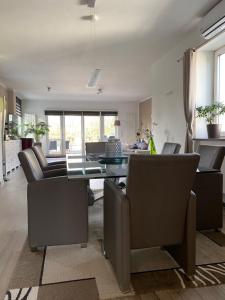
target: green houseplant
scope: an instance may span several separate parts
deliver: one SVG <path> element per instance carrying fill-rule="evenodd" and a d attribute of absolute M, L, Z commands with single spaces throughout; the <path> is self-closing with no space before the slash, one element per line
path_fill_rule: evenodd
<path fill-rule="evenodd" d="M 223 103 L 219 102 L 214 102 L 213 104 L 205 106 L 200 106 L 196 108 L 196 117 L 199 118 L 203 118 L 206 120 L 207 126 L 208 137 L 211 138 L 218 138 L 220 135 L 220 133 L 218 121 L 218 117 L 224 114 L 225 112 L 225 106 Z"/>
<path fill-rule="evenodd" d="M 10 139 L 14 140 L 20 138 L 19 127 L 17 124 L 18 123 L 13 122 L 9 122 L 11 123 L 8 123 L 8 135 Z"/>
<path fill-rule="evenodd" d="M 49 131 L 49 126 L 44 122 L 39 122 L 36 124 L 26 124 L 24 125 L 25 127 L 24 133 L 25 137 L 29 134 L 32 134 L 34 137 L 36 143 L 40 143 L 40 139 Z"/>

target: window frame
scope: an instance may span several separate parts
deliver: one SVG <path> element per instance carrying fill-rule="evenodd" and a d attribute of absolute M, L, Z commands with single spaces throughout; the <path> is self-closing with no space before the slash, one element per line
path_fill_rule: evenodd
<path fill-rule="evenodd" d="M 63 142 L 65 139 L 65 115 L 77 115 L 81 115 L 81 129 L 82 149 L 82 155 L 84 155 L 85 149 L 85 126 L 84 122 L 85 116 L 93 115 L 94 116 L 99 116 L 100 120 L 100 141 L 103 141 L 104 137 L 104 126 L 105 128 L 104 120 L 104 116 L 110 116 L 114 115 L 116 120 L 118 119 L 118 111 L 113 110 L 105 111 L 100 111 L 102 110 L 96 111 L 68 111 L 46 110 L 45 113 L 45 117 L 47 125 L 48 123 L 48 115 L 55 115 L 60 116 L 61 126 L 61 138 Z M 49 136 L 47 133 L 46 137 L 47 155 L 50 156 L 60 156 L 65 155 L 65 147 L 61 148 L 60 154 L 58 154 L 54 155 L 49 153 L 48 145 L 49 143 Z M 119 128 L 115 127 L 115 136 L 118 137 L 118 129 Z"/>
<path fill-rule="evenodd" d="M 215 62 L 214 79 L 214 101 L 219 102 L 220 98 L 219 100 L 219 58 L 220 56 L 225 54 L 225 45 L 215 51 Z M 222 131 L 220 132 L 221 136 L 225 136 L 225 131 Z"/>

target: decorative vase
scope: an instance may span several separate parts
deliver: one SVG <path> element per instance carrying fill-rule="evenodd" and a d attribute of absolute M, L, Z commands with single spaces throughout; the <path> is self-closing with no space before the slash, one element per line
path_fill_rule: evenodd
<path fill-rule="evenodd" d="M 152 134 L 149 140 L 149 149 L 151 156 L 153 154 L 157 154 L 155 145 L 154 140 Z"/>
<path fill-rule="evenodd" d="M 106 156 L 110 157 L 121 156 L 122 152 L 122 146 L 121 142 L 117 139 L 113 140 L 111 140 L 106 143 L 105 146 L 105 152 Z"/>
<path fill-rule="evenodd" d="M 220 136 L 219 124 L 207 124 L 208 139 L 209 138 L 219 138 Z"/>

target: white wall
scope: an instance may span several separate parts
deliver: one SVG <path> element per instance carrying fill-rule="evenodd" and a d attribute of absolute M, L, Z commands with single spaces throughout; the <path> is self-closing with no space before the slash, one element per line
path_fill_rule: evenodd
<path fill-rule="evenodd" d="M 166 55 L 154 64 L 151 69 L 151 92 L 153 104 L 152 105 L 152 121 L 158 123 L 158 127 L 155 127 L 154 133 L 157 150 L 161 151 L 162 146 L 165 141 L 173 141 L 181 143 L 183 151 L 185 140 L 185 134 L 186 128 L 183 105 L 183 68 L 182 59 L 178 64 L 177 59 L 181 58 L 185 50 L 189 48 L 194 48 L 203 43 L 197 31 L 192 33 L 184 40 Z M 197 56 L 197 60 L 200 65 L 200 68 L 197 73 L 197 105 L 209 104 L 213 98 L 213 84 L 214 62 L 214 56 L 212 52 L 199 54 Z M 201 137 L 206 137 L 206 129 L 202 120 L 197 132 Z M 224 141 L 206 141 L 200 143 L 211 145 L 224 145 Z M 223 185 L 223 191 L 225 191 L 225 160 L 221 169 L 224 176 Z"/>
<path fill-rule="evenodd" d="M 119 131 L 120 136 L 122 143 L 127 144 L 133 143 L 136 138 L 136 131 L 138 127 L 138 102 L 119 102 L 109 103 L 101 101 L 97 102 L 79 101 L 35 101 L 23 100 L 22 107 L 24 113 L 35 113 L 40 119 L 44 120 L 45 116 L 44 115 L 44 111 L 49 109 L 62 110 L 76 110 L 80 111 L 85 110 L 95 110 L 93 111 L 102 110 L 107 110 L 118 111 L 118 117 L 121 122 L 121 125 Z"/>
<path fill-rule="evenodd" d="M 197 46 L 203 42 L 197 30 L 196 30 L 191 33 L 180 43 L 159 60 L 151 66 L 150 79 L 150 85 L 152 100 L 152 121 L 158 123 L 158 126 L 154 129 L 154 133 L 157 150 L 161 151 L 162 146 L 165 141 L 170 141 L 179 142 L 183 148 L 185 140 L 185 132 L 186 128 L 183 105 L 183 67 L 182 58 L 179 63 L 177 60 L 182 57 L 185 50 Z"/>

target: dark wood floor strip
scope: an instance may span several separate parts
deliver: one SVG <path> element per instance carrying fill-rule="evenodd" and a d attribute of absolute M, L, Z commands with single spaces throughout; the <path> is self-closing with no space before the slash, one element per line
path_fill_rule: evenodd
<path fill-rule="evenodd" d="M 44 248 L 43 259 L 41 269 L 40 278 L 39 282 L 39 286 L 43 285 L 42 284 L 42 281 L 44 269 L 45 260 L 46 256 L 47 247 Z"/>

